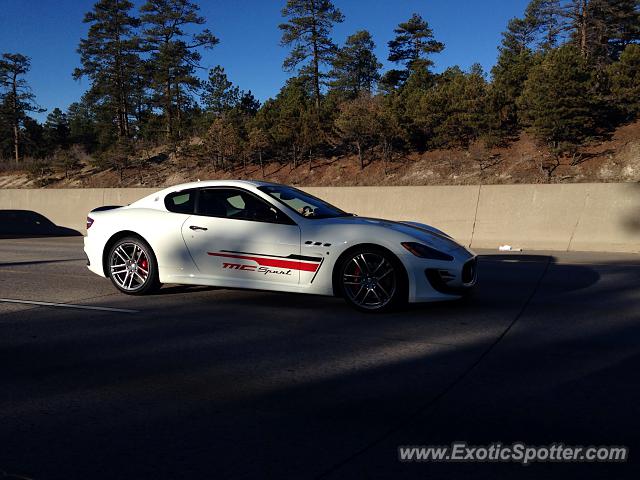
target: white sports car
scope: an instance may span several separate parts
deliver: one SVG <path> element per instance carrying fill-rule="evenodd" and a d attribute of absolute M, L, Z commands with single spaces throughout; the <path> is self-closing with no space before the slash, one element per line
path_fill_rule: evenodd
<path fill-rule="evenodd" d="M 84 241 L 89 269 L 98 275 L 110 278 L 117 289 L 128 294 L 145 294 L 157 289 L 162 283 L 199 285 L 342 296 L 352 306 L 363 311 L 386 311 L 405 302 L 421 302 L 454 299 L 464 295 L 476 282 L 476 255 L 447 235 L 429 226 L 412 222 L 398 222 L 355 216 L 293 187 L 258 181 L 202 181 L 167 188 L 124 207 L 101 207 L 92 211 L 87 218 L 87 235 Z"/>

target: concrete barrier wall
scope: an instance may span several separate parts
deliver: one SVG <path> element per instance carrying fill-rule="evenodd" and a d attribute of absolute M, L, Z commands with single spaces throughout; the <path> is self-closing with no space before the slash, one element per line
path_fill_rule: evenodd
<path fill-rule="evenodd" d="M 563 185 L 519 185 L 483 186 L 479 198 L 473 245 L 479 247 L 492 247 L 501 242 L 531 248 L 555 250 L 640 252 L 640 224 L 633 219 L 640 219 L 640 184 L 568 184 Z"/>
<path fill-rule="evenodd" d="M 36 212 L 46 217 L 56 225 L 73 229 L 84 234 L 86 230 L 86 215 L 91 209 L 104 205 L 125 205 L 137 200 L 151 193 L 157 189 L 93 189 L 0 189 L 0 210 L 26 210 Z"/>
<path fill-rule="evenodd" d="M 346 210 L 360 215 L 399 220 L 413 220 L 430 224 L 447 232 L 463 244 L 478 248 L 495 248 L 502 243 L 525 249 L 640 252 L 640 184 L 566 184 L 558 185 L 432 186 L 428 187 L 309 187 L 304 189 Z M 41 214 L 58 225 L 84 232 L 86 213 L 93 208 L 103 205 L 126 205 L 158 189 L 6 189 L 0 191 L 0 210 L 30 210 Z"/>

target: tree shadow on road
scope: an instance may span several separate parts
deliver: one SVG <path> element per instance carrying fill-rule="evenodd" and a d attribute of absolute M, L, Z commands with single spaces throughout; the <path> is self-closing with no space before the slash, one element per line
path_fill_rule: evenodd
<path fill-rule="evenodd" d="M 474 444 L 521 441 L 533 444 L 615 444 L 638 445 L 640 392 L 634 382 L 640 357 L 637 285 L 640 266 L 611 262 L 599 267 L 565 264 L 550 255 L 481 256 L 476 296 L 468 303 L 430 304 L 387 315 L 369 315 L 352 311 L 338 299 L 252 291 L 184 290 L 164 299 L 161 294 L 139 305 L 140 315 L 84 314 L 43 309 L 3 316 L 4 335 L 1 340 L 0 444 L 5 445 L 0 460 L 4 468 L 46 477 L 54 466 L 59 477 L 112 478 L 163 478 L 210 477 L 213 461 L 217 477 L 315 478 L 329 472 L 328 478 L 455 478 L 464 474 L 476 478 L 555 478 L 624 477 L 625 465 L 536 465 L 526 468 L 511 464 L 402 464 L 397 461 L 397 445 L 444 444 L 459 439 Z"/>

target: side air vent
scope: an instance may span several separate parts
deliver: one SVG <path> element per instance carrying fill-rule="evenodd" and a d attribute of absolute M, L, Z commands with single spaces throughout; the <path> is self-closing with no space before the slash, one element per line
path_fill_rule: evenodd
<path fill-rule="evenodd" d="M 326 243 L 321 241 L 318 241 L 308 240 L 304 242 L 305 245 L 310 246 L 320 246 L 329 247 L 333 244 L 329 243 Z"/>

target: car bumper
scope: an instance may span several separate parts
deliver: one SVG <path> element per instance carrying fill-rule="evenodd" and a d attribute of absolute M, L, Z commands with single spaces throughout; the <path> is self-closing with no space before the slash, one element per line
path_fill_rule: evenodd
<path fill-rule="evenodd" d="M 103 277 L 105 277 L 103 268 L 102 255 L 102 249 L 95 245 L 95 242 L 91 241 L 90 237 L 86 236 L 84 238 L 84 249 L 85 255 L 87 259 L 87 268 L 94 273 Z"/>
<path fill-rule="evenodd" d="M 413 258 L 407 270 L 409 278 L 409 302 L 414 303 L 453 300 L 458 299 L 469 294 L 476 284 L 477 280 L 477 256 L 465 249 L 455 255 L 454 260 L 450 262 L 438 261 L 417 261 Z"/>

